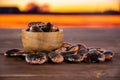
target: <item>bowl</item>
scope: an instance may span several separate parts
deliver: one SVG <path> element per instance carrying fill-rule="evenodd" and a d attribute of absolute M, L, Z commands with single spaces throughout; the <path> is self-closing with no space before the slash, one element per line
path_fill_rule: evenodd
<path fill-rule="evenodd" d="M 63 42 L 63 31 L 61 28 L 60 31 L 56 32 L 31 32 L 24 30 L 22 30 L 22 43 L 25 50 L 26 51 L 38 51 L 45 50 L 50 51 L 55 49 L 61 47 L 61 46 Z"/>

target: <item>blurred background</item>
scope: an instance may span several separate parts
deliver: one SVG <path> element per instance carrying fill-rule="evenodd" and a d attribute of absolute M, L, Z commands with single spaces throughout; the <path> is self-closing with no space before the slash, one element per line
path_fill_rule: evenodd
<path fill-rule="evenodd" d="M 107 28 L 105 27 L 109 28 L 120 27 L 120 0 L 0 0 L 0 28 L 26 28 L 28 23 L 34 21 L 50 22 L 55 25 L 61 28 Z"/>

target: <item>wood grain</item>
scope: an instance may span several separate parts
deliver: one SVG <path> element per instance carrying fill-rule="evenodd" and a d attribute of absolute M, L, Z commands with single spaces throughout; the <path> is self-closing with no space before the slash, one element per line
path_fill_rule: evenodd
<path fill-rule="evenodd" d="M 109 49 L 114 51 L 115 52 L 115 56 L 112 61 L 108 62 L 91 64 L 83 63 L 69 63 L 65 62 L 61 64 L 54 64 L 49 62 L 42 65 L 30 65 L 25 62 L 25 60 L 18 58 L 8 58 L 2 55 L 0 55 L 0 80 L 120 80 L 120 38 L 120 30 L 119 28 L 115 28 L 107 29 L 109 28 L 99 29 L 80 28 L 67 28 L 62 30 L 64 30 L 64 40 L 65 42 L 69 42 L 73 44 L 80 43 L 82 43 L 89 47 L 101 47 L 105 49 Z M 21 38 L 21 29 L 0 29 L 0 52 L 2 53 L 9 49 L 17 48 L 22 49 L 23 49 Z"/>

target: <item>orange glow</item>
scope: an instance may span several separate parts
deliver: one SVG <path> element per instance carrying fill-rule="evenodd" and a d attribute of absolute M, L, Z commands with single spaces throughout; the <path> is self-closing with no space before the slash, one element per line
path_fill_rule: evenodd
<path fill-rule="evenodd" d="M 100 15 L 95 16 L 91 16 L 75 15 L 21 15 L 23 14 L 16 15 L 0 14 L 0 28 L 9 28 L 7 27 L 14 28 L 23 28 L 27 27 L 27 24 L 32 21 L 37 21 L 50 22 L 57 26 L 61 28 L 68 27 L 82 27 L 95 28 L 102 27 L 102 28 L 106 26 L 107 27 L 119 27 L 120 25 L 120 16 L 98 16 Z M 18 7 L 21 11 L 25 10 L 29 10 L 35 6 L 37 6 L 37 9 L 40 9 L 42 11 L 59 12 L 103 12 L 109 10 L 114 10 L 119 11 L 120 1 L 120 0 L 0 0 L 0 7 L 3 6 L 8 6 L 6 7 L 13 6 Z M 31 3 L 33 3 L 33 4 L 26 7 L 26 6 Z"/>
<path fill-rule="evenodd" d="M 37 21 L 50 22 L 54 24 L 54 25 L 59 27 L 62 28 L 82 28 L 80 27 L 85 28 L 102 28 L 106 27 L 109 28 L 116 27 L 120 27 L 120 16 L 96 16 L 92 15 L 94 16 L 90 16 L 74 15 L 10 15 L 2 14 L 4 15 L 0 15 L 0 28 L 27 28 L 27 24 L 32 21 Z"/>
<path fill-rule="evenodd" d="M 49 4 L 50 8 L 50 11 L 53 12 L 93 12 L 98 11 L 113 10 L 119 10 L 119 4 L 117 3 L 120 3 L 119 0 L 1 0 L 0 2 L 0 6 L 16 6 L 20 8 L 20 10 L 24 10 L 26 5 L 29 3 L 33 2 L 39 5 L 40 7 L 40 5 Z"/>
<path fill-rule="evenodd" d="M 50 11 L 52 12 L 56 11 L 57 12 L 97 12 L 98 11 L 103 12 L 107 10 L 111 10 L 110 9 L 109 7 L 111 7 L 113 11 L 114 10 L 118 11 L 120 9 L 116 6 L 118 5 L 108 5 L 110 6 L 108 7 L 105 5 L 104 5 L 97 7 L 91 5 L 87 5 L 88 7 L 85 6 L 85 5 L 81 7 L 80 7 L 76 5 L 77 6 L 72 7 L 70 6 L 66 7 L 62 6 L 60 7 L 54 8 Z"/>

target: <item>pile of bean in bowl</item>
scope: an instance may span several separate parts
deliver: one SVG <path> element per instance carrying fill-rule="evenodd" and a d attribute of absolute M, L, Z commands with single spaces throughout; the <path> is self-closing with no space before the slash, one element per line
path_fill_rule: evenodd
<path fill-rule="evenodd" d="M 40 22 L 30 22 L 28 25 L 28 29 L 25 31 L 36 32 L 55 32 L 59 31 L 59 28 L 55 26 L 49 22 L 48 23 Z"/>

